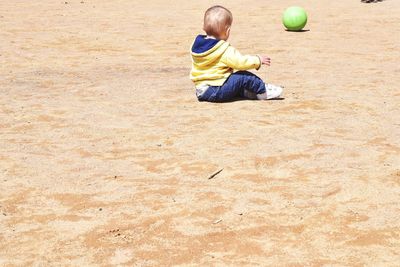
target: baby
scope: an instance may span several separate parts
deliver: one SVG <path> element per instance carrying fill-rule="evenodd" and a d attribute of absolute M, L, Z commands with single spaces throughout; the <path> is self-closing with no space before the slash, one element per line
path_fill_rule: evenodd
<path fill-rule="evenodd" d="M 233 19 L 232 14 L 228 9 L 218 5 L 210 8 L 205 12 L 203 28 L 207 35 L 198 35 L 194 41 L 191 49 L 192 65 L 190 76 L 196 87 L 196 94 L 199 101 L 218 102 L 227 102 L 239 97 L 262 100 L 273 99 L 279 97 L 282 93 L 282 88 L 271 84 L 266 84 L 257 76 L 245 70 L 258 69 L 263 65 L 269 66 L 271 62 L 270 58 L 266 56 L 242 55 L 232 46 L 227 41 L 229 37 Z"/>

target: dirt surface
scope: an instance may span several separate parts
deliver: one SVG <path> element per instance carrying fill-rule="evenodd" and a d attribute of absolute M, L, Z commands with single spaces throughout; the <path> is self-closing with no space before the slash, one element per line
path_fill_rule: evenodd
<path fill-rule="evenodd" d="M 287 0 L 261 1 L 218 1 L 233 11 L 234 19 L 230 42 L 244 54 L 266 54 L 272 58 L 272 66 L 255 72 L 262 78 L 273 83 L 285 85 L 285 99 L 278 101 L 239 101 L 223 104 L 198 103 L 189 77 L 190 65 L 189 49 L 194 36 L 201 32 L 203 11 L 214 1 L 112 0 L 114 1 L 0 1 L 0 266 L 169 266 L 174 265 L 289 266 L 397 266 L 400 259 L 400 1 L 391 0 L 370 4 L 347 0 L 296 1 L 308 11 L 309 22 L 304 33 L 284 32 L 281 21 L 282 12 L 294 2 Z M 224 169 L 212 179 L 207 178 L 220 169 Z"/>

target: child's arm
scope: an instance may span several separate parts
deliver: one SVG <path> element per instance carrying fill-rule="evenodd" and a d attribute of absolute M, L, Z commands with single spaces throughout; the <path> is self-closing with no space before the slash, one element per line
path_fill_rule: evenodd
<path fill-rule="evenodd" d="M 243 55 L 237 50 L 233 47 L 229 46 L 223 55 L 221 59 L 221 61 L 230 67 L 236 70 L 241 70 L 258 69 L 260 68 L 262 64 L 269 65 L 270 65 L 270 58 L 269 58 L 265 56 Z"/>

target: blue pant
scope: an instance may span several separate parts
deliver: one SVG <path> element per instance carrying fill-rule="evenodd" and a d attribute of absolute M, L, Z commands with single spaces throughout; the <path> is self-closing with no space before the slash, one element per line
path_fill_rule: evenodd
<path fill-rule="evenodd" d="M 261 94 L 266 92 L 265 84 L 259 77 L 250 72 L 246 71 L 239 71 L 230 75 L 229 77 L 222 86 L 210 86 L 198 99 L 199 101 L 218 102 L 227 102 L 232 100 L 238 97 L 244 97 L 245 90 L 257 94 Z"/>

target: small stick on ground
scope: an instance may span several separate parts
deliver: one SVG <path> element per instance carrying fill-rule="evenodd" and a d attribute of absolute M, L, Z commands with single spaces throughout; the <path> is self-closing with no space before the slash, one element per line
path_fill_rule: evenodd
<path fill-rule="evenodd" d="M 222 220 L 223 219 L 219 219 L 215 221 L 214 220 L 213 224 L 217 224 L 221 222 Z"/>
<path fill-rule="evenodd" d="M 214 173 L 210 176 L 209 175 L 208 179 L 212 179 L 221 172 L 223 171 L 223 168 L 219 170 Z"/>

